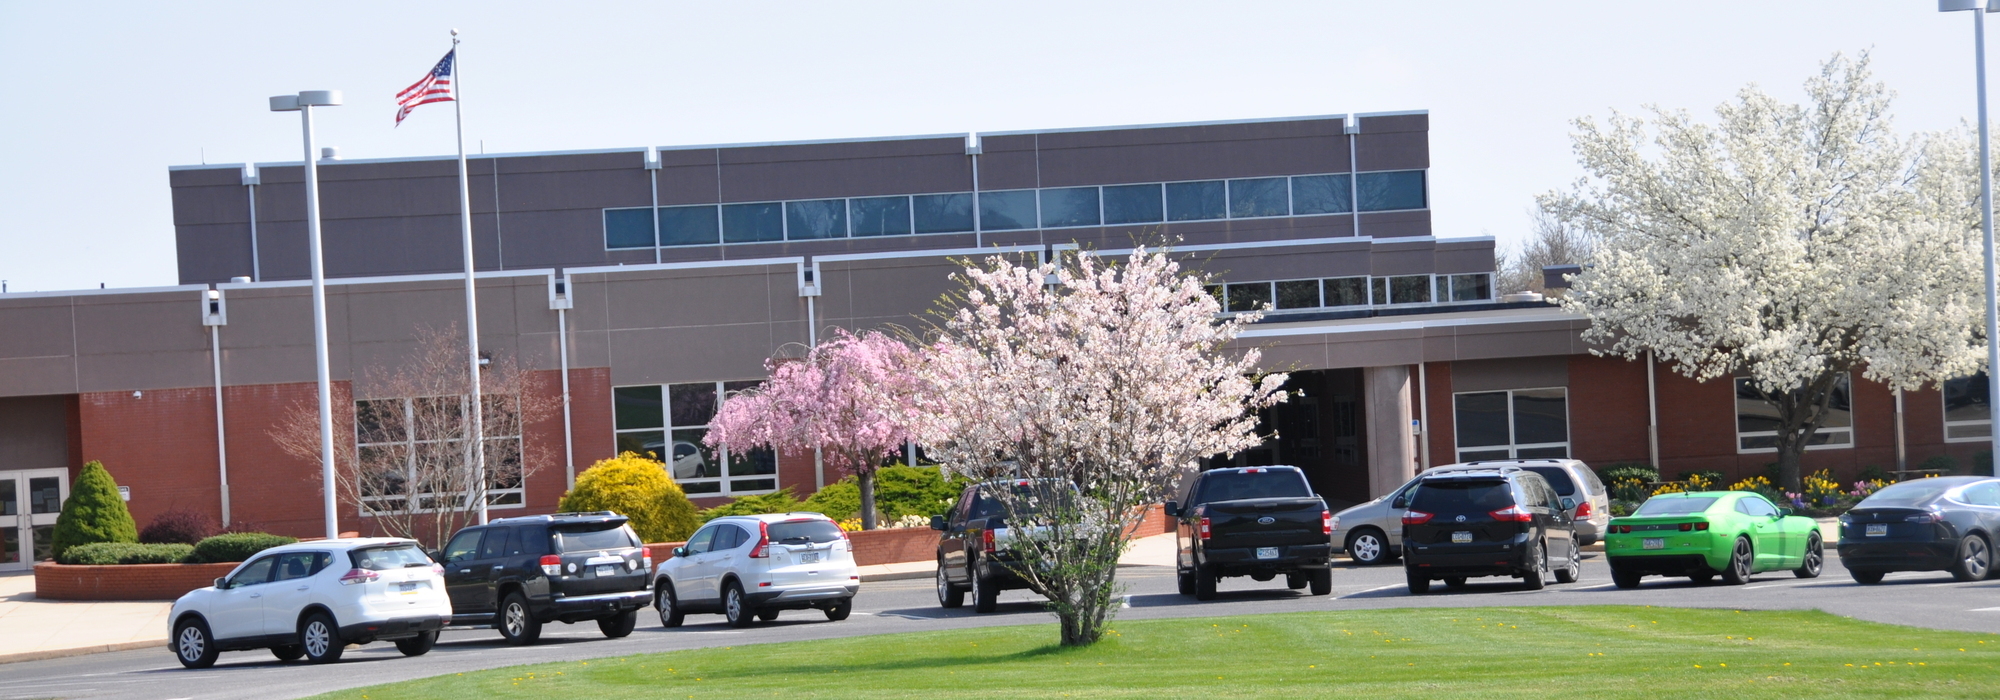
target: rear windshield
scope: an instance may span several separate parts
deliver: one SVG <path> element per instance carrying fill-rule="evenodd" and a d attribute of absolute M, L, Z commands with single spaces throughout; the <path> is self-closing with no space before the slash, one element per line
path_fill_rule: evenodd
<path fill-rule="evenodd" d="M 1858 508 L 1912 506 L 1927 503 L 1959 484 L 1941 479 L 1922 479 L 1891 485 L 1869 496 L 1856 506 Z"/>
<path fill-rule="evenodd" d="M 1548 467 L 1527 467 L 1526 469 L 1545 478 L 1556 491 L 1558 495 L 1566 497 L 1575 495 L 1576 485 L 1568 471 L 1560 467 L 1546 466 Z"/>
<path fill-rule="evenodd" d="M 1637 516 L 1664 516 L 1687 515 L 1702 512 L 1716 502 L 1717 497 L 1687 497 L 1683 498 L 1653 498 L 1648 500 L 1633 513 Z"/>
<path fill-rule="evenodd" d="M 1444 480 L 1440 481 L 1426 481 L 1419 484 L 1412 500 L 1411 509 L 1429 513 L 1459 513 L 1488 512 L 1504 509 L 1514 504 L 1514 498 L 1508 483 L 1498 480 L 1488 481 L 1484 480 L 1474 481 Z"/>
<path fill-rule="evenodd" d="M 1208 472 L 1202 479 L 1199 492 L 1192 500 L 1192 504 L 1266 498 L 1295 498 L 1312 497 L 1312 492 L 1300 473 L 1287 469 L 1275 469 L 1261 472 L 1227 471 Z"/>
<path fill-rule="evenodd" d="M 1049 510 L 1051 505 L 1073 505 L 1076 489 L 1073 484 L 1049 479 L 1016 481 L 1009 488 L 1013 493 L 1014 506 L 1033 513 Z M 1008 514 L 1006 505 L 988 491 L 996 486 L 990 484 L 979 487 L 971 513 L 967 517 L 975 519 L 981 518 L 1004 517 Z"/>
<path fill-rule="evenodd" d="M 637 538 L 623 523 L 614 525 L 601 525 L 593 529 L 585 529 L 574 527 L 563 527 L 555 530 L 559 551 L 566 552 L 590 550 L 618 549 L 638 546 Z"/>
<path fill-rule="evenodd" d="M 412 567 L 429 566 L 433 562 L 417 546 L 407 544 L 356 549 L 349 552 L 349 557 L 354 568 L 378 571 Z"/>
<path fill-rule="evenodd" d="M 783 544 L 807 543 L 824 543 L 833 541 L 841 538 L 840 529 L 835 523 L 823 520 L 799 520 L 770 523 L 767 527 L 768 536 L 772 541 Z"/>

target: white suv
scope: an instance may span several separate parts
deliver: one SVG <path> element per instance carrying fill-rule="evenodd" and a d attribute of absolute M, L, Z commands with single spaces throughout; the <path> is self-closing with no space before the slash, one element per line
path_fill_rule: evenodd
<path fill-rule="evenodd" d="M 346 645 L 393 640 L 404 655 L 415 656 L 428 652 L 453 613 L 440 568 L 412 540 L 395 538 L 360 538 L 301 542 L 261 551 L 210 587 L 191 591 L 177 600 L 171 609 L 169 647 L 186 668 L 205 668 L 216 662 L 219 652 L 267 648 L 280 660 L 289 661 L 304 657 L 317 664 L 338 661 Z"/>
<path fill-rule="evenodd" d="M 782 610 L 816 608 L 835 621 L 847 618 L 859 588 L 858 572 L 847 536 L 834 521 L 819 513 L 787 513 L 750 516 L 728 516 L 708 522 L 657 568 L 653 602 L 665 627 L 679 627 L 688 613 L 724 613 L 730 626 L 745 627 L 757 619 L 774 621 Z"/>

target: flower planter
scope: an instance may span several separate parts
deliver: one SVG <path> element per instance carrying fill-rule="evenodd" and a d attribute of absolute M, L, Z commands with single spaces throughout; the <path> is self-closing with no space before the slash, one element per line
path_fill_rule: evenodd
<path fill-rule="evenodd" d="M 198 564 L 68 565 L 46 562 L 34 566 L 36 598 L 50 600 L 100 601 L 173 600 L 190 591 L 210 586 L 215 579 L 226 575 L 241 562 Z"/>

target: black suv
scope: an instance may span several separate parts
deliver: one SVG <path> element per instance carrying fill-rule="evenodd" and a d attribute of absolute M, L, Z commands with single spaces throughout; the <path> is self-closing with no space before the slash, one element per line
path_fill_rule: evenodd
<path fill-rule="evenodd" d="M 1551 559 L 1561 564 L 1552 570 L 1557 583 L 1576 582 L 1580 572 L 1580 553 L 1568 504 L 1541 475 L 1518 467 L 1445 472 L 1424 477 L 1412 491 L 1403 522 L 1402 551 L 1409 590 L 1413 595 L 1427 592 L 1431 580 L 1442 579 L 1452 588 L 1462 587 L 1470 576 L 1510 576 L 1522 579 L 1528 589 L 1541 589 L 1552 568 Z"/>
<path fill-rule="evenodd" d="M 623 516 L 607 511 L 506 518 L 459 531 L 442 552 L 432 552 L 432 558 L 443 565 L 446 585 L 452 605 L 454 626 L 496 627 L 507 641 L 520 646 L 536 642 L 544 623 L 595 620 L 606 637 L 626 637 L 635 627 L 638 610 L 651 602 L 651 559 Z"/>
<path fill-rule="evenodd" d="M 1283 574 L 1290 589 L 1310 588 L 1311 595 L 1327 595 L 1331 592 L 1332 514 L 1324 500 L 1312 491 L 1301 469 L 1286 466 L 1213 469 L 1194 476 L 1182 502 L 1167 502 L 1165 514 L 1176 520 L 1178 592 L 1204 600 L 1214 599 L 1219 578 L 1248 575 L 1258 581 L 1269 581 Z"/>

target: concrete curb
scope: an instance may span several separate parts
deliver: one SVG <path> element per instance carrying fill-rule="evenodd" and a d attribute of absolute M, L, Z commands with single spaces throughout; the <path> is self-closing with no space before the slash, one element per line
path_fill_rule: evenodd
<path fill-rule="evenodd" d="M 59 649 L 49 649 L 0 655 L 0 664 L 23 662 L 110 652 L 151 648 L 165 648 L 167 644 L 165 637 L 157 640 L 130 642 Z"/>

